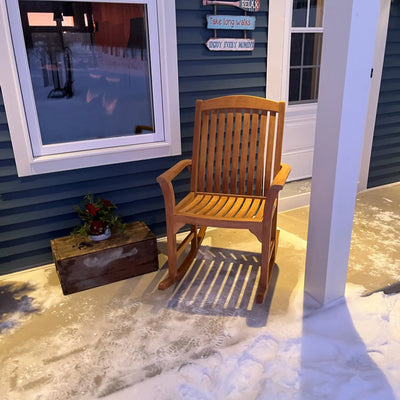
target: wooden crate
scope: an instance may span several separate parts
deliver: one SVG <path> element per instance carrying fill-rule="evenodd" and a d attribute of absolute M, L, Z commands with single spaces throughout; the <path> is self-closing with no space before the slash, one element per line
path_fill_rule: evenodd
<path fill-rule="evenodd" d="M 143 222 L 128 223 L 123 233 L 113 233 L 110 239 L 98 242 L 93 242 L 79 235 L 69 236 L 51 240 L 51 245 L 56 268 L 63 291 L 65 295 L 136 276 L 158 270 L 158 262 L 157 245 L 155 236 Z"/>

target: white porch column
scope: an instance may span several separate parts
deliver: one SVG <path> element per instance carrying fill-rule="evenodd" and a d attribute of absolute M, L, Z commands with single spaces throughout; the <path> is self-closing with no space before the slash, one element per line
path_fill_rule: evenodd
<path fill-rule="evenodd" d="M 334 300 L 344 295 L 356 194 L 368 102 L 371 69 L 373 59 L 380 0 L 325 0 L 324 31 L 319 96 L 313 169 L 305 282 L 305 291 L 321 304 Z"/>

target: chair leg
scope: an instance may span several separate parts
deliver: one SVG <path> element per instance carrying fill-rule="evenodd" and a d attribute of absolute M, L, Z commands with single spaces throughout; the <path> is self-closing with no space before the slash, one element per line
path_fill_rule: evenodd
<path fill-rule="evenodd" d="M 176 281 L 177 273 L 177 250 L 176 233 L 174 232 L 167 226 L 167 244 L 168 266 L 168 277 L 161 281 L 158 287 L 159 290 L 164 290 L 170 286 Z"/>
<path fill-rule="evenodd" d="M 262 239 L 261 268 L 261 274 L 258 288 L 256 296 L 256 303 L 260 304 L 264 302 L 269 286 L 275 261 L 277 250 L 279 238 L 279 230 L 277 230 L 277 208 L 276 206 L 272 219 L 270 226 L 267 230 L 267 232 L 264 231 L 264 236 Z"/>
<path fill-rule="evenodd" d="M 269 284 L 269 275 L 268 270 L 269 272 L 270 251 L 269 240 L 266 244 L 262 243 L 261 262 L 261 273 L 258 287 L 256 297 L 256 303 L 261 304 L 264 302 L 268 288 Z"/>
<path fill-rule="evenodd" d="M 256 296 L 256 303 L 261 304 L 265 301 L 265 299 L 270 283 L 273 269 L 275 262 L 276 255 L 279 238 L 279 230 L 274 230 L 274 240 L 271 239 L 271 243 L 266 243 L 266 246 L 262 245 L 262 251 L 261 255 L 262 259 L 261 264 L 261 274 Z"/>
<path fill-rule="evenodd" d="M 169 235 L 167 227 L 168 255 L 168 260 L 169 276 L 159 283 L 158 289 L 163 290 L 180 280 L 189 268 L 195 257 L 199 249 L 206 232 L 206 226 L 201 226 L 198 232 L 196 225 L 191 225 L 191 231 L 178 248 L 176 245 L 176 234 Z M 191 247 L 189 252 L 178 268 L 177 267 L 177 263 L 178 253 L 179 255 L 190 242 Z"/>
<path fill-rule="evenodd" d="M 275 263 L 275 260 L 278 246 L 279 238 L 279 230 L 277 230 L 277 207 L 276 207 L 273 218 L 272 222 L 271 233 L 271 250 L 269 268 L 269 281 L 271 276 L 273 267 Z"/>

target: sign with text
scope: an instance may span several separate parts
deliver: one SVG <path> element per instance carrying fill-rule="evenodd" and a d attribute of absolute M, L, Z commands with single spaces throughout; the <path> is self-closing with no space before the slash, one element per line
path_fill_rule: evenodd
<path fill-rule="evenodd" d="M 256 18 L 253 16 L 241 16 L 235 15 L 237 16 L 225 15 L 207 15 L 207 28 L 209 29 L 244 30 L 255 30 L 255 22 Z"/>
<path fill-rule="evenodd" d="M 250 51 L 254 50 L 255 43 L 255 39 L 248 39 L 226 38 L 210 38 L 206 43 L 207 48 L 211 51 Z"/>
<path fill-rule="evenodd" d="M 203 5 L 221 5 L 238 7 L 239 8 L 246 11 L 255 12 L 259 11 L 260 7 L 260 0 L 245 0 L 231 1 L 209 0 L 203 0 Z"/>

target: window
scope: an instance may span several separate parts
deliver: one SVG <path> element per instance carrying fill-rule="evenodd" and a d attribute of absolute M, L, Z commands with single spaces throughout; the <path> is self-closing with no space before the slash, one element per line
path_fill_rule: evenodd
<path fill-rule="evenodd" d="M 267 98 L 287 101 L 288 105 L 285 116 L 285 129 L 282 158 L 284 162 L 292 166 L 290 180 L 297 180 L 310 177 L 312 173 L 313 158 L 318 102 L 318 89 L 322 48 L 323 22 L 323 9 L 324 5 L 322 0 L 269 0 L 268 35 L 267 92 Z"/>
<path fill-rule="evenodd" d="M 7 0 L 7 10 L 10 26 L 6 30 L 14 51 L 9 55 L 11 66 L 15 66 L 16 92 L 21 94 L 18 109 L 11 109 L 24 119 L 20 124 L 25 135 L 24 142 L 10 123 L 10 129 L 19 175 L 25 175 L 171 155 L 180 153 L 178 90 L 177 86 L 175 9 L 174 0 L 159 2 L 155 0 L 79 1 L 67 2 L 63 1 Z M 12 91 L 11 85 L 6 85 L 5 101 L 8 115 L 7 99 Z M 0 74 L 5 74 L 5 70 L 1 68 Z"/>
<path fill-rule="evenodd" d="M 289 94 L 288 99 L 290 104 L 294 104 L 312 102 L 316 102 L 318 98 L 318 90 L 320 67 L 322 43 L 323 0 L 293 0 L 292 11 L 291 43 L 290 50 Z"/>

